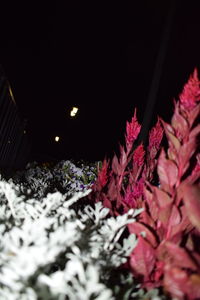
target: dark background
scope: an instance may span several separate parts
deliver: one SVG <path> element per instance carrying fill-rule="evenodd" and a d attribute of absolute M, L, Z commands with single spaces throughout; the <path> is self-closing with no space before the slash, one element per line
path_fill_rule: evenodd
<path fill-rule="evenodd" d="M 161 69 L 161 76 L 157 75 L 159 86 L 156 96 L 156 103 L 153 109 L 151 124 L 155 123 L 158 114 L 168 122 L 173 112 L 173 98 L 177 98 L 189 76 L 193 71 L 195 67 L 200 68 L 200 33 L 199 1 L 183 1 L 179 0 L 165 1 L 151 0 L 153 1 L 132 1 L 128 4 L 122 3 L 103 3 L 95 1 L 91 4 L 75 1 L 68 1 L 64 4 L 58 1 L 39 4 L 28 2 L 7 3 L 1 8 L 0 27 L 1 31 L 0 62 L 11 85 L 22 119 L 27 120 L 27 134 L 32 144 L 31 159 L 49 159 L 53 158 L 70 159 L 101 160 L 117 151 L 119 142 L 123 143 L 126 121 L 131 119 L 135 107 L 137 107 L 139 122 L 143 121 L 144 114 L 153 80 L 156 76 L 156 63 L 160 52 L 167 19 L 171 4 L 175 7 L 169 39 L 166 45 L 164 59 Z M 79 112 L 76 118 L 70 118 L 69 113 L 72 106 L 78 106 Z M 60 143 L 55 143 L 54 139 L 56 135 L 61 137 Z"/>

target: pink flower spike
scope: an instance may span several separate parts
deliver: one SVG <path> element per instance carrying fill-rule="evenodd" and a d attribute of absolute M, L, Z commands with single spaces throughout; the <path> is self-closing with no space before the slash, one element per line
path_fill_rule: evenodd
<path fill-rule="evenodd" d="M 148 147 L 150 151 L 153 147 L 154 148 L 157 150 L 159 149 L 160 145 L 163 135 L 163 128 L 162 128 L 160 120 L 158 118 L 158 120 L 156 124 L 151 130 L 149 134 L 149 145 Z"/>
<path fill-rule="evenodd" d="M 198 75 L 196 67 L 194 71 L 194 72 L 190 77 L 187 83 L 186 83 L 180 96 L 180 100 L 182 107 L 186 110 L 192 110 L 196 105 L 199 100 L 200 102 L 200 82 L 198 78 Z"/>
<path fill-rule="evenodd" d="M 130 206 L 132 208 L 136 208 L 136 204 L 137 204 L 135 199 L 134 196 L 135 195 L 130 186 L 129 185 L 126 191 L 125 197 L 124 198 L 124 202 Z"/>
<path fill-rule="evenodd" d="M 109 163 L 106 160 L 106 158 L 103 162 L 101 170 L 98 173 L 98 178 L 97 180 L 101 187 L 104 187 L 106 185 L 108 178 L 107 171 L 108 173 L 108 167 Z"/>
<path fill-rule="evenodd" d="M 144 191 L 144 184 L 145 186 L 144 179 L 142 178 L 140 178 L 136 183 L 134 187 L 134 189 L 133 194 L 134 192 L 134 198 L 137 199 L 141 197 L 143 195 Z"/>
<path fill-rule="evenodd" d="M 135 150 L 133 154 L 133 162 L 135 166 L 135 164 L 139 167 L 143 165 L 144 161 L 145 151 L 142 143 L 141 145 L 138 146 Z"/>
<path fill-rule="evenodd" d="M 124 199 L 124 202 L 130 206 L 131 208 L 135 208 L 137 205 L 137 199 L 139 199 L 142 195 L 143 197 L 144 189 L 144 182 L 143 178 L 139 178 L 141 179 L 135 183 L 133 187 L 128 186 L 126 192 Z"/>
<path fill-rule="evenodd" d="M 131 123 L 127 122 L 126 127 L 126 143 L 127 145 L 131 145 L 137 138 L 139 134 L 141 127 L 142 126 L 138 123 L 136 115 L 136 110 L 135 108 L 134 116 L 132 118 Z"/>

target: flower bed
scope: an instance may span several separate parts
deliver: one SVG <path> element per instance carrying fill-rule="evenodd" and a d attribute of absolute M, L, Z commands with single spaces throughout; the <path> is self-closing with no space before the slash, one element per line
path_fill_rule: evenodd
<path fill-rule="evenodd" d="M 120 145 L 120 156 L 113 155 L 113 159 L 92 164 L 76 163 L 69 161 L 62 161 L 56 165 L 50 164 L 39 165 L 36 163 L 28 164 L 25 170 L 17 173 L 7 181 L 1 176 L 0 185 L 1 204 L 0 215 L 0 266 L 0 299 L 66 299 L 75 300 L 94 299 L 103 300 L 118 299 L 122 300 L 135 299 L 200 299 L 200 163 L 199 142 L 200 126 L 199 122 L 200 108 L 200 83 L 195 69 L 178 100 L 174 104 L 174 113 L 169 124 L 159 118 L 156 124 L 149 133 L 149 142 L 147 148 L 143 144 L 137 145 L 137 139 L 141 128 L 135 112 L 131 122 L 127 122 L 125 138 L 125 146 Z M 163 134 L 169 143 L 165 150 L 162 145 Z"/>

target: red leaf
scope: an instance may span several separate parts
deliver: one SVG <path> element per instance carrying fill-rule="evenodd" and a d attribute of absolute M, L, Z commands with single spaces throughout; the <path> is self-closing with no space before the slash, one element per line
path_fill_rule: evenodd
<path fill-rule="evenodd" d="M 184 295 L 185 295 L 187 283 L 188 281 L 188 276 L 186 272 L 176 267 L 171 267 L 171 265 L 169 265 L 165 267 L 164 286 L 165 290 L 167 290 L 171 295 L 171 296 L 181 300 L 185 299 Z"/>
<path fill-rule="evenodd" d="M 146 236 L 145 234 L 145 239 L 149 241 L 150 244 L 154 247 L 158 246 L 157 245 L 157 242 L 155 237 L 153 233 L 144 225 L 138 222 L 133 222 L 135 223 L 128 224 L 128 228 L 130 233 L 134 233 L 138 235 L 142 232 L 145 232 Z"/>
<path fill-rule="evenodd" d="M 190 277 L 190 279 L 187 286 L 189 287 L 187 289 L 188 299 L 192 300 L 196 299 L 200 299 L 200 275 L 198 274 L 192 274 Z"/>
<path fill-rule="evenodd" d="M 194 184 L 200 177 L 200 152 L 198 155 L 197 153 L 196 160 L 196 164 L 194 168 L 193 169 L 192 173 L 187 179 L 190 184 Z"/>
<path fill-rule="evenodd" d="M 175 244 L 170 242 L 166 242 L 165 245 L 168 255 L 169 255 L 170 263 L 171 264 L 175 267 L 185 268 L 190 269 L 194 271 L 197 271 L 198 269 L 197 265 L 194 263 L 192 259 L 184 248 L 182 248 Z"/>
<path fill-rule="evenodd" d="M 135 272 L 138 274 L 143 275 L 147 278 L 149 277 L 154 268 L 155 263 L 156 259 L 155 255 L 155 251 L 149 243 L 141 236 L 139 236 L 138 239 L 138 243 L 136 247 L 131 255 L 130 260 L 130 265 L 134 272 Z"/>
<path fill-rule="evenodd" d="M 189 132 L 189 125 L 187 121 L 180 113 L 179 101 L 178 103 L 175 103 L 175 109 L 174 114 L 172 118 L 171 123 L 175 131 L 177 137 L 181 139 L 181 140 L 185 138 L 184 137 L 188 136 Z"/>
<path fill-rule="evenodd" d="M 194 138 L 196 138 L 200 132 L 200 124 L 197 125 L 197 126 L 193 128 L 189 135 L 189 139 Z"/>
<path fill-rule="evenodd" d="M 185 206 L 181 206 L 181 207 L 179 208 L 180 212 L 179 218 L 181 215 L 181 222 L 176 225 L 171 226 L 170 239 L 170 241 L 178 243 L 182 240 L 183 236 L 183 233 L 186 234 L 192 230 L 193 228 L 193 226 L 190 222 L 187 215 Z"/>
<path fill-rule="evenodd" d="M 173 205 L 169 205 L 164 208 L 160 209 L 159 208 L 158 218 L 159 220 L 162 224 L 165 230 L 168 228 L 169 219 L 171 214 L 172 206 Z"/>
<path fill-rule="evenodd" d="M 164 150 L 162 150 L 158 161 L 158 173 L 161 186 L 166 192 L 170 192 L 173 187 L 176 183 L 178 178 L 178 169 L 176 165 L 173 161 L 166 159 L 165 153 Z"/>
<path fill-rule="evenodd" d="M 194 153 L 196 149 L 196 140 L 195 138 L 191 138 L 185 143 L 184 143 L 180 150 L 178 159 L 179 165 L 179 169 L 180 177 L 182 177 L 188 168 L 189 166 L 190 159 Z"/>
<path fill-rule="evenodd" d="M 115 178 L 113 177 L 111 177 L 109 182 L 107 196 L 108 194 L 109 199 L 113 200 L 117 200 L 116 199 L 118 195 L 118 190 L 116 186 Z"/>
<path fill-rule="evenodd" d="M 124 168 L 125 170 L 125 168 L 127 164 L 127 157 L 126 153 L 124 149 L 124 147 L 120 146 L 120 155 L 121 153 L 120 158 L 120 163 L 122 171 Z"/>
<path fill-rule="evenodd" d="M 152 193 L 149 190 L 145 189 L 144 188 L 144 193 L 146 202 L 148 206 L 149 211 L 151 216 L 154 221 L 157 221 L 158 217 L 159 207 L 158 209 L 157 201 L 156 203 Z"/>
<path fill-rule="evenodd" d="M 162 223 L 165 226 L 163 227 L 167 227 L 171 213 L 173 198 L 169 196 L 166 192 L 157 187 L 153 187 L 154 201 L 157 203 L 158 207 L 158 218 Z"/>
<path fill-rule="evenodd" d="M 157 187 L 153 187 L 154 195 L 155 193 L 156 200 L 160 208 L 164 208 L 169 205 L 172 204 L 173 200 L 173 198 L 169 196 L 166 192 Z"/>
<path fill-rule="evenodd" d="M 167 225 L 172 227 L 176 225 L 180 224 L 181 220 L 182 220 L 181 215 L 178 208 L 177 209 L 176 205 L 173 205 L 172 208 L 171 214 L 169 220 L 169 225 Z"/>
<path fill-rule="evenodd" d="M 112 160 L 112 168 L 113 172 L 117 175 L 120 175 L 122 171 L 122 167 L 119 163 L 118 159 L 116 155 L 115 154 Z"/>
<path fill-rule="evenodd" d="M 193 274 L 189 276 L 186 271 L 176 267 L 171 267 L 171 265 L 169 265 L 165 267 L 164 286 L 165 290 L 169 292 L 171 296 L 181 300 L 185 299 L 192 300 L 196 300 L 200 299 L 200 275 L 198 274 Z"/>
<path fill-rule="evenodd" d="M 193 226 L 195 226 L 199 231 L 200 229 L 200 187 L 196 185 L 186 185 L 182 187 L 183 193 L 183 198 L 187 213 L 189 219 Z"/>
<path fill-rule="evenodd" d="M 193 124 L 197 117 L 200 113 L 200 102 L 194 109 L 189 112 L 188 113 L 188 121 L 190 125 L 191 128 Z"/>
<path fill-rule="evenodd" d="M 170 124 L 166 123 L 163 121 L 162 121 L 165 131 L 167 137 L 169 142 L 170 146 L 172 145 L 177 152 L 179 151 L 181 145 L 179 140 L 178 139 L 175 135 L 175 134 L 174 130 Z"/>

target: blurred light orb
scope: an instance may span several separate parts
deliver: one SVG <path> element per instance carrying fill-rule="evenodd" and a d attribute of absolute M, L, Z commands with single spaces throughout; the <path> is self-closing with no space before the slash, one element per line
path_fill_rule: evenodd
<path fill-rule="evenodd" d="M 55 142 L 59 142 L 60 138 L 61 137 L 57 136 L 55 138 Z"/>
<path fill-rule="evenodd" d="M 78 108 L 76 107 L 72 107 L 71 112 L 70 110 L 70 115 L 71 117 L 75 117 L 78 111 Z"/>

